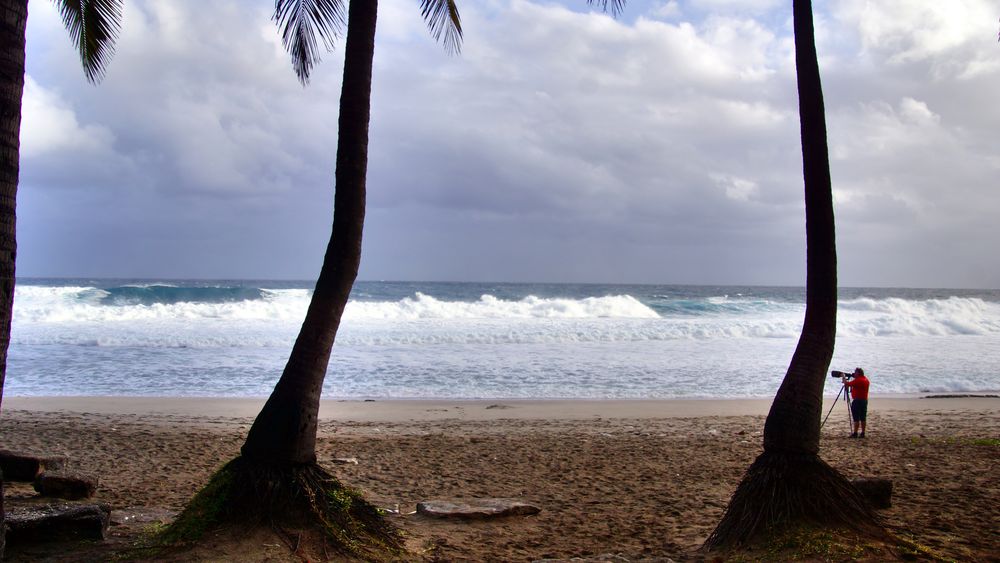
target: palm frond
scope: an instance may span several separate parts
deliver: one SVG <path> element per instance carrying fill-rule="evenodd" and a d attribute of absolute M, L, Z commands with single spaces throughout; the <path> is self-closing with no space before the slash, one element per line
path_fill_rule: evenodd
<path fill-rule="evenodd" d="M 449 53 L 456 53 L 460 52 L 463 35 L 460 17 L 456 2 L 452 0 L 421 0 L 421 14 L 425 20 L 431 33 L 435 40 L 443 42 L 446 49 Z"/>
<path fill-rule="evenodd" d="M 53 0 L 59 10 L 64 24 L 79 52 L 83 68 L 88 80 L 93 83 L 97 83 L 103 78 L 107 66 L 114 54 L 116 40 L 121 29 L 122 9 L 122 0 Z"/>
<path fill-rule="evenodd" d="M 588 0 L 588 5 L 598 5 L 606 12 L 610 10 L 613 16 L 617 16 L 621 14 L 624 9 L 627 0 Z"/>
<path fill-rule="evenodd" d="M 345 4 L 343 0 L 275 0 L 275 11 L 273 17 L 281 32 L 283 44 L 291 56 L 294 70 L 298 78 L 303 85 L 308 83 L 311 70 L 320 60 L 317 35 L 327 50 L 332 50 L 334 42 L 346 24 Z"/>

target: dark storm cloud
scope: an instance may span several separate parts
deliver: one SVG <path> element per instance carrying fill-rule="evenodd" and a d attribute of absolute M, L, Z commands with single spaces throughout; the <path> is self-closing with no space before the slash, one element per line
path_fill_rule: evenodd
<path fill-rule="evenodd" d="M 462 5 L 467 39 L 461 57 L 449 57 L 429 38 L 414 1 L 398 0 L 382 4 L 375 67 L 364 278 L 388 279 L 551 280 L 790 284 L 804 283 L 804 235 L 793 56 L 786 3 L 761 1 L 632 2 L 619 22 L 578 6 L 503 0 Z M 329 231 L 341 50 L 326 55 L 308 88 L 299 87 L 270 21 L 268 2 L 129 2 L 122 40 L 106 81 L 95 88 L 86 84 L 53 8 L 40 2 L 29 21 L 29 58 L 20 207 L 20 274 L 307 278 L 315 274 Z M 832 2 L 818 17 L 840 233 L 841 279 L 846 284 L 1000 286 L 1000 267 L 981 264 L 996 230 L 998 160 L 992 133 L 1000 128 L 1000 112 L 988 94 L 1000 86 L 995 44 L 976 39 L 996 22 L 984 0 L 946 11 L 929 2 L 890 2 L 873 11 L 857 0 Z"/>

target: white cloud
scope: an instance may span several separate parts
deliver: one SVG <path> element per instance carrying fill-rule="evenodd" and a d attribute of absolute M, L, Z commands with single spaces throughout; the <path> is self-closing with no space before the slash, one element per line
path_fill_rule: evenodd
<path fill-rule="evenodd" d="M 738 201 L 748 201 L 758 194 L 758 185 L 754 181 L 731 175 L 714 173 L 709 175 L 724 191 L 727 198 Z"/>
<path fill-rule="evenodd" d="M 941 126 L 940 116 L 931 111 L 926 103 L 904 96 L 895 107 L 881 102 L 865 104 L 846 114 L 835 116 L 836 120 L 846 120 L 841 124 L 833 125 L 839 131 L 831 145 L 831 153 L 834 158 L 847 162 L 853 159 L 870 158 L 877 156 L 894 157 L 916 147 L 941 148 L 955 144 L 951 132 Z"/>
<path fill-rule="evenodd" d="M 908 122 L 920 125 L 937 125 L 940 121 L 940 116 L 931 111 L 926 103 L 909 97 L 904 97 L 899 104 L 899 111 L 901 116 Z"/>
<path fill-rule="evenodd" d="M 649 15 L 656 18 L 669 19 L 673 19 L 682 16 L 682 11 L 679 4 L 676 0 L 668 0 L 670 1 L 658 3 L 650 10 Z"/>
<path fill-rule="evenodd" d="M 983 73 L 1000 71 L 1000 62 L 996 61 L 994 43 L 988 39 L 995 36 L 997 15 L 995 2 L 984 0 L 963 0 L 959 2 L 940 2 L 932 0 L 887 0 L 876 2 L 865 0 L 841 0 L 832 7 L 836 17 L 860 31 L 861 46 L 867 51 L 885 58 L 888 64 L 901 64 L 919 62 L 930 62 L 935 78 L 956 77 L 968 78 Z"/>
<path fill-rule="evenodd" d="M 696 7 L 703 10 L 715 12 L 731 13 L 734 11 L 741 11 L 755 13 L 763 13 L 786 4 L 781 0 L 691 0 L 691 4 Z"/>
<path fill-rule="evenodd" d="M 57 93 L 40 86 L 30 75 L 26 77 L 22 105 L 21 150 L 22 158 L 30 158 L 49 153 L 66 151 L 85 154 L 91 158 L 95 155 L 108 156 L 115 139 L 114 134 L 106 127 L 95 124 L 81 124 L 74 110 L 69 103 Z"/>

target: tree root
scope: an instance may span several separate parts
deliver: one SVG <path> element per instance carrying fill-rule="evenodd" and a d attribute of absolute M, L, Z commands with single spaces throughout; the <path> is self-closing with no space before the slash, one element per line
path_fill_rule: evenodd
<path fill-rule="evenodd" d="M 269 525 L 282 534 L 286 526 L 314 532 L 322 539 L 320 548 L 347 557 L 369 560 L 389 559 L 402 553 L 402 541 L 398 530 L 384 519 L 379 509 L 364 500 L 359 493 L 344 486 L 333 476 L 317 464 L 266 464 L 238 456 L 217 472 L 160 537 L 167 544 L 187 544 L 197 542 L 207 531 L 233 525 L 244 526 Z"/>
<path fill-rule="evenodd" d="M 765 451 L 750 466 L 732 497 L 721 521 L 702 547 L 710 550 L 748 545 L 775 532 L 803 525 L 852 531 L 867 537 L 886 539 L 887 534 L 880 518 L 847 479 L 815 455 Z"/>

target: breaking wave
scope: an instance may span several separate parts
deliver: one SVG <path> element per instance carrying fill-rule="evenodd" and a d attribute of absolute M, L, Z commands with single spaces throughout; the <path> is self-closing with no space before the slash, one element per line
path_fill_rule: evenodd
<path fill-rule="evenodd" d="M 678 286 L 360 282 L 345 312 L 324 393 L 340 397 L 573 398 L 772 396 L 800 334 L 804 310 L 802 288 L 742 288 Z M 201 282 L 54 280 L 17 283 L 6 393 L 27 394 L 266 396 L 283 365 L 308 306 L 311 290 L 302 282 Z M 1000 356 L 1000 291 L 858 289 L 842 291 L 838 315 L 838 336 L 832 369 L 849 369 L 859 364 L 874 372 L 880 393 L 987 391 L 999 389 L 994 360 Z"/>
<path fill-rule="evenodd" d="M 396 301 L 353 299 L 346 310 L 338 342 L 354 345 L 491 344 L 585 342 L 630 342 L 687 339 L 705 340 L 735 338 L 796 338 L 801 328 L 803 305 L 795 302 L 721 295 L 694 299 L 652 295 L 643 299 L 625 294 L 575 298 L 526 296 L 518 299 L 503 299 L 486 293 L 477 299 L 449 300 L 418 292 Z M 311 290 L 232 286 L 188 287 L 154 284 L 118 286 L 106 289 L 83 286 L 18 286 L 15 297 L 13 343 L 100 346 L 194 347 L 261 347 L 284 346 L 291 342 L 308 306 Z M 838 337 L 961 336 L 1000 334 L 1000 303 L 972 297 L 914 300 L 890 297 L 882 299 L 860 298 L 841 301 L 838 323 Z"/>

